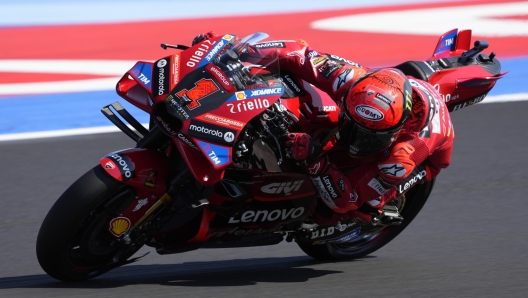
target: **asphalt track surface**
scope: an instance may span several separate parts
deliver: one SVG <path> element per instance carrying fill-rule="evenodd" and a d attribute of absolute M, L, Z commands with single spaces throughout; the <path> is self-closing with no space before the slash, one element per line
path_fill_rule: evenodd
<path fill-rule="evenodd" d="M 274 246 L 236 249 L 204 249 L 177 255 L 158 256 L 154 251 L 138 262 L 115 270 L 89 281 L 78 283 L 61 283 L 46 275 L 40 268 L 35 255 L 35 240 L 42 220 L 57 197 L 78 177 L 97 163 L 100 157 L 109 152 L 135 145 L 125 135 L 116 133 L 34 140 L 1 142 L 0 147 L 0 203 L 0 297 L 302 297 L 528 297 L 528 223 L 526 197 L 527 142 L 528 102 L 481 104 L 452 113 L 456 136 L 451 166 L 441 174 L 429 200 L 414 222 L 391 243 L 367 257 L 352 261 L 323 263 L 312 260 L 293 243 L 283 243 Z"/>

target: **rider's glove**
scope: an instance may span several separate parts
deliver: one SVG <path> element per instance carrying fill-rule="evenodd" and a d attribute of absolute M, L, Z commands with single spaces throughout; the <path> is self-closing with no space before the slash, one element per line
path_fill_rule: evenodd
<path fill-rule="evenodd" d="M 316 144 L 308 134 L 304 133 L 290 133 L 281 137 L 286 148 L 287 155 L 292 158 L 298 161 L 301 166 L 308 174 L 315 175 L 325 173 L 329 167 L 329 161 L 327 156 L 323 151 L 320 145 Z"/>
<path fill-rule="evenodd" d="M 193 46 L 205 40 L 207 40 L 217 36 L 217 34 L 213 31 L 211 31 L 204 34 L 200 34 L 195 37 L 192 42 L 192 46 Z"/>
<path fill-rule="evenodd" d="M 289 133 L 283 136 L 283 141 L 288 150 L 288 152 L 293 159 L 305 161 L 304 160 L 310 161 L 315 158 L 322 153 L 321 147 L 315 143 L 309 135 L 305 133 Z"/>

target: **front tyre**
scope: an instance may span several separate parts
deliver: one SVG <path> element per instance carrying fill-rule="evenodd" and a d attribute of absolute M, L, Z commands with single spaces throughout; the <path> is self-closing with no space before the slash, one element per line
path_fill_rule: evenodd
<path fill-rule="evenodd" d="M 61 196 L 52 207 L 43 222 L 38 235 L 36 247 L 37 258 L 43 270 L 52 277 L 64 281 L 76 281 L 89 279 L 106 272 L 105 268 L 111 268 L 114 256 L 123 248 L 118 248 L 115 239 L 108 230 L 108 221 L 118 215 L 109 206 L 115 206 L 115 201 L 128 201 L 134 194 L 133 190 L 123 183 L 116 180 L 106 173 L 100 166 L 96 166 L 71 185 Z M 142 246 L 138 246 L 127 250 L 126 256 L 119 256 L 127 258 L 137 251 Z"/>
<path fill-rule="evenodd" d="M 409 225 L 425 204 L 434 185 L 435 179 L 416 186 L 405 194 L 405 200 L 400 207 L 400 213 L 404 219 L 402 225 L 376 227 L 366 226 L 358 237 L 349 242 L 341 243 L 333 243 L 314 245 L 304 242 L 298 242 L 299 247 L 308 255 L 319 260 L 327 260 L 356 259 L 367 255 L 379 249 L 391 241 Z"/>

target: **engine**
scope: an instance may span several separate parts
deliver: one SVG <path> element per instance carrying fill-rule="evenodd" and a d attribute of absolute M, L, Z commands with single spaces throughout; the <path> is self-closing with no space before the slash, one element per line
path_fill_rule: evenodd
<path fill-rule="evenodd" d="M 279 140 L 280 136 L 287 134 L 289 131 L 288 129 L 292 123 L 288 115 L 287 110 L 280 102 L 279 100 L 258 116 L 253 119 L 249 122 L 241 133 L 233 148 L 233 162 L 237 167 L 244 168 L 255 168 L 266 169 L 257 163 L 262 159 L 268 159 L 273 155 L 277 161 L 277 165 L 280 165 L 286 153 Z"/>

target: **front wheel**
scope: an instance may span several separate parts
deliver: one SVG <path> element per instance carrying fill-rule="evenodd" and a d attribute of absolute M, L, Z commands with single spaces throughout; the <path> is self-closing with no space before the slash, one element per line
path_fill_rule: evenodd
<path fill-rule="evenodd" d="M 96 166 L 80 178 L 66 190 L 53 206 L 42 223 L 37 240 L 36 251 L 38 260 L 44 271 L 52 277 L 64 281 L 72 281 L 85 280 L 100 275 L 112 267 L 114 257 L 119 253 L 119 259 L 128 258 L 142 246 L 124 248 L 116 244 L 115 237 L 108 231 L 108 222 L 117 215 L 115 211 L 116 202 L 127 202 L 135 196 L 135 192 L 125 184 L 116 180 L 106 173 L 100 166 Z"/>
<path fill-rule="evenodd" d="M 379 249 L 391 241 L 409 225 L 425 204 L 434 186 L 435 179 L 418 185 L 405 194 L 404 200 L 399 205 L 400 213 L 404 219 L 402 225 L 376 227 L 366 226 L 358 237 L 346 243 L 332 243 L 316 245 L 303 242 L 298 243 L 299 247 L 307 254 L 315 259 L 324 260 L 355 259 L 365 256 Z"/>

